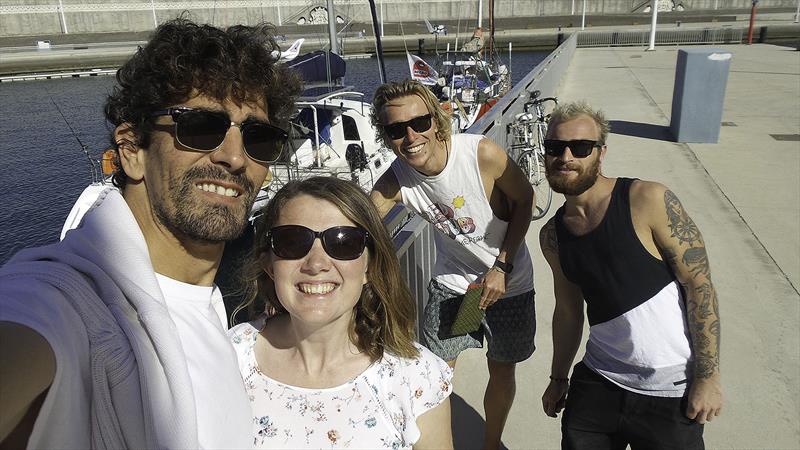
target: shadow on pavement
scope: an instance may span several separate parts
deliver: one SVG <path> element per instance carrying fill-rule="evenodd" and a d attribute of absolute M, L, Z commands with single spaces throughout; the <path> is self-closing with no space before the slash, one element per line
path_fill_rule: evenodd
<path fill-rule="evenodd" d="M 453 435 L 454 448 L 460 450 L 479 450 L 483 448 L 485 422 L 482 416 L 471 406 L 467 403 L 457 393 L 453 393 L 449 396 L 451 404 L 451 424 Z M 507 447 L 501 443 L 501 448 L 507 450 Z"/>
<path fill-rule="evenodd" d="M 616 120 L 609 121 L 611 133 L 623 135 L 670 142 L 676 142 L 668 126 Z"/>

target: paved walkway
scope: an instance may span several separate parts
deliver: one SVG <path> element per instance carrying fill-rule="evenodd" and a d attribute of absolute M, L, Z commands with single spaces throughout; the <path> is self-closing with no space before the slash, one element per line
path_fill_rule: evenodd
<path fill-rule="evenodd" d="M 680 144 L 659 139 L 669 124 L 677 47 L 659 47 L 651 53 L 638 48 L 578 49 L 559 93 L 561 101 L 584 99 L 605 111 L 613 126 L 603 167 L 604 173 L 611 176 L 631 176 L 663 182 L 677 194 L 705 236 L 720 305 L 722 320 L 722 375 L 725 398 L 723 415 L 706 427 L 706 447 L 748 449 L 800 448 L 800 279 L 800 140 L 779 141 L 771 135 L 800 135 L 800 51 L 769 45 L 722 46 L 733 53 L 722 120 L 733 124 L 722 127 L 718 144 Z M 503 441 L 511 449 L 558 448 L 560 440 L 559 422 L 543 415 L 539 399 L 548 381 L 551 351 L 552 278 L 540 251 L 537 238 L 541 220 L 533 223 L 527 238 L 536 266 L 538 325 L 537 351 L 532 359 L 519 366 L 517 397 Z M 456 372 L 454 406 L 457 448 L 479 448 L 482 437 L 482 395 L 487 376 L 483 351 L 473 350 L 461 355 Z M 563 199 L 557 196 L 553 205 L 560 205 Z"/>

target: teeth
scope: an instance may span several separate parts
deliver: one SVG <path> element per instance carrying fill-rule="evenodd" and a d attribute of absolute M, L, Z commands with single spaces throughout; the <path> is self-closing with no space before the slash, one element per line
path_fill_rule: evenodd
<path fill-rule="evenodd" d="M 408 153 L 416 153 L 422 149 L 423 145 L 424 144 L 421 144 L 416 146 L 407 148 L 405 151 Z"/>
<path fill-rule="evenodd" d="M 332 291 L 336 286 L 332 283 L 323 283 L 321 284 L 299 284 L 299 289 L 303 292 L 307 294 L 326 294 Z"/>
<path fill-rule="evenodd" d="M 203 183 L 201 184 L 196 184 L 197 188 L 207 192 L 211 192 L 220 195 L 228 197 L 239 197 L 239 192 L 231 188 L 227 188 L 217 185 L 209 183 Z"/>

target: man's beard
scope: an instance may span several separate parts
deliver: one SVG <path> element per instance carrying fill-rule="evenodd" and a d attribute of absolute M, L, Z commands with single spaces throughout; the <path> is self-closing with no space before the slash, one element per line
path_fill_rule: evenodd
<path fill-rule="evenodd" d="M 546 174 L 548 182 L 553 191 L 570 196 L 577 196 L 583 193 L 594 185 L 599 175 L 600 158 L 596 156 L 596 159 L 587 167 L 583 171 L 578 172 L 578 177 L 571 181 L 565 176 L 556 175 L 551 173 L 565 166 L 570 169 L 580 170 L 579 166 L 557 164 L 557 160 L 554 160 L 546 166 Z"/>
<path fill-rule="evenodd" d="M 181 235 L 192 240 L 209 243 L 219 243 L 237 238 L 245 228 L 256 192 L 254 185 L 244 174 L 232 175 L 215 166 L 192 167 L 177 178 L 170 177 L 168 184 L 168 196 L 172 206 L 168 206 L 165 200 L 154 202 L 154 212 L 160 222 L 177 235 Z M 232 206 L 202 203 L 198 197 L 195 185 L 197 179 L 226 181 L 236 183 L 244 190 L 240 195 L 241 203 Z"/>

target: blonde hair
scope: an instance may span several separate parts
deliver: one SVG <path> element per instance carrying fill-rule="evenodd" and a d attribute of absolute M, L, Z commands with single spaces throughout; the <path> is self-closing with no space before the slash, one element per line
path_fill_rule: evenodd
<path fill-rule="evenodd" d="M 331 202 L 351 221 L 369 232 L 367 280 L 355 308 L 349 331 L 351 341 L 373 361 L 380 359 L 385 351 L 400 357 L 415 357 L 419 355 L 413 341 L 416 306 L 406 282 L 402 278 L 399 264 L 392 241 L 376 208 L 363 190 L 352 182 L 332 177 L 314 177 L 299 181 L 290 182 L 279 190 L 264 209 L 256 228 L 254 249 L 257 256 L 270 251 L 267 233 L 279 219 L 282 210 L 289 201 L 301 195 L 306 195 Z M 273 281 L 258 264 L 254 269 L 260 299 L 252 298 L 238 309 L 251 307 L 265 301 L 274 313 L 286 313 L 275 292 Z"/>
<path fill-rule="evenodd" d="M 586 101 L 576 101 L 578 102 L 563 103 L 558 105 L 551 114 L 548 126 L 548 130 L 553 130 L 558 124 L 572 120 L 583 115 L 587 116 L 593 120 L 597 125 L 600 132 L 599 144 L 605 145 L 610 128 L 609 122 L 606 119 L 602 111 L 593 109 Z"/>
<path fill-rule="evenodd" d="M 430 90 L 419 82 L 407 79 L 402 81 L 385 83 L 376 90 L 373 100 L 373 109 L 370 116 L 371 122 L 385 145 L 389 146 L 391 141 L 385 133 L 381 116 L 387 103 L 397 98 L 409 96 L 418 96 L 425 104 L 437 127 L 436 136 L 437 140 L 444 142 L 448 139 L 451 133 L 451 114 L 442 108 L 438 100 Z"/>

